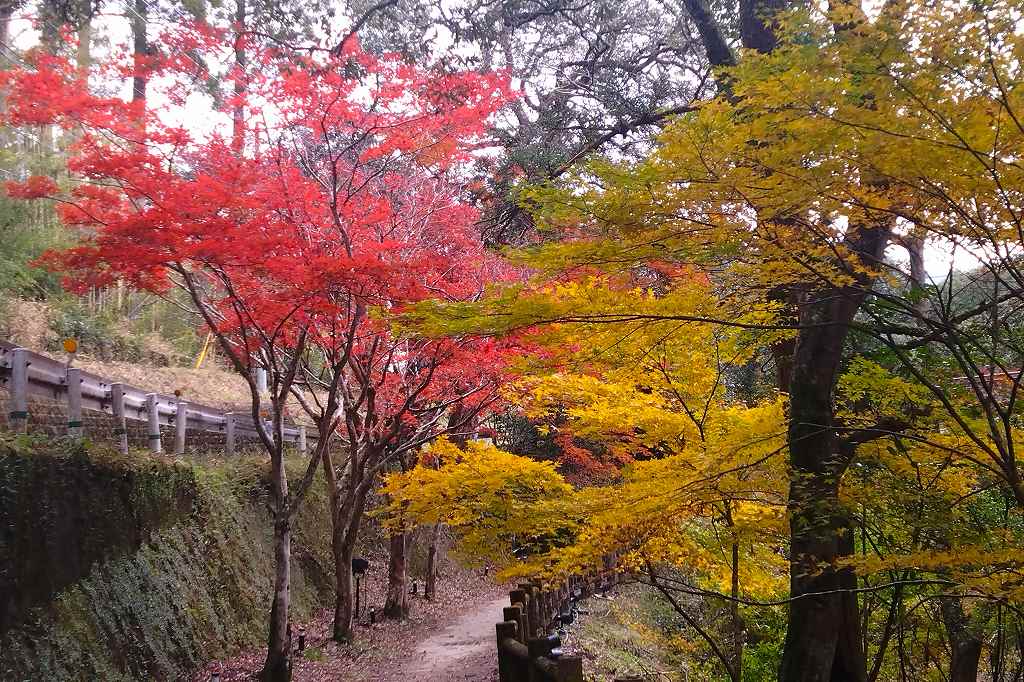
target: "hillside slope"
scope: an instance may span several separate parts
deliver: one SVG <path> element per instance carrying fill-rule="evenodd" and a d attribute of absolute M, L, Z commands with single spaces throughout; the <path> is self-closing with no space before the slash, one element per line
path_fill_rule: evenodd
<path fill-rule="evenodd" d="M 265 634 L 272 576 L 271 528 L 264 504 L 263 466 L 257 459 L 194 465 L 168 461 L 135 452 L 125 457 L 105 448 L 0 434 L 0 657 L 0 680 L 98 680 L 179 679 L 212 658 L 222 657 L 262 641 Z M 305 619 L 331 602 L 329 533 L 319 486 L 295 525 L 293 580 L 294 617 Z"/>

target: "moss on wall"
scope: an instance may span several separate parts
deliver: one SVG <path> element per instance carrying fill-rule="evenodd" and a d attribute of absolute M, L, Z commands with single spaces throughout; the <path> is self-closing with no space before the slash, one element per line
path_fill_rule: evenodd
<path fill-rule="evenodd" d="M 0 639 L 0 680 L 167 680 L 182 677 L 205 661 L 260 642 L 265 635 L 272 579 L 270 523 L 265 504 L 265 465 L 257 458 L 205 464 L 181 464 L 135 452 L 125 457 L 109 450 L 61 441 L 44 442 L 0 435 L 0 604 L 8 615 Z M 315 488 L 296 522 L 293 571 L 294 617 L 304 618 L 331 601 L 329 527 L 321 488 Z"/>

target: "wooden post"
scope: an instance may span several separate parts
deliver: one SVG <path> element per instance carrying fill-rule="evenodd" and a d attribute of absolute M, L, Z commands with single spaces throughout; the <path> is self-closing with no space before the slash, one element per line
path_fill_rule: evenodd
<path fill-rule="evenodd" d="M 175 423 L 175 432 L 174 453 L 178 455 L 184 454 L 185 450 L 187 427 L 187 411 L 188 403 L 179 397 L 176 402 Z"/>
<path fill-rule="evenodd" d="M 547 678 L 534 663 L 538 659 L 547 656 L 551 650 L 551 642 L 545 637 L 535 637 L 527 639 L 527 647 L 529 659 L 528 669 L 529 671 L 529 682 L 545 682 Z"/>
<path fill-rule="evenodd" d="M 582 657 L 576 656 L 564 656 L 558 659 L 558 682 L 584 682 Z"/>
<path fill-rule="evenodd" d="M 515 677 L 516 663 L 503 647 L 503 643 L 507 638 L 516 639 L 517 623 L 507 621 L 496 624 L 497 656 L 498 662 L 499 682 L 522 682 Z"/>
<path fill-rule="evenodd" d="M 525 610 L 527 622 L 527 628 L 525 634 L 525 638 L 533 637 L 537 627 L 537 621 L 535 597 L 532 586 L 527 583 L 521 583 L 518 585 L 519 591 L 524 592 L 524 599 L 523 603 Z"/>
<path fill-rule="evenodd" d="M 543 616 L 541 612 L 540 595 L 540 591 L 536 584 L 526 584 L 526 588 L 530 597 L 529 605 L 530 615 L 530 621 L 532 628 L 529 637 L 536 637 L 544 632 Z"/>
<path fill-rule="evenodd" d="M 15 348 L 11 354 L 12 360 L 11 373 L 9 425 L 12 431 L 23 434 L 27 430 L 28 410 L 27 396 L 28 392 L 28 350 L 21 348 Z"/>
<path fill-rule="evenodd" d="M 150 451 L 155 454 L 160 454 L 162 449 L 158 408 L 158 394 L 151 393 L 146 395 L 146 404 L 148 423 L 147 435 Z"/>
<path fill-rule="evenodd" d="M 522 631 L 519 636 L 519 641 L 525 644 L 526 638 L 531 636 L 534 631 L 534 622 L 530 621 L 529 593 L 520 586 L 518 590 L 513 590 L 508 594 L 513 606 L 519 603 L 522 614 Z"/>
<path fill-rule="evenodd" d="M 517 637 L 520 642 L 524 642 L 523 633 L 525 629 L 525 624 L 522 607 L 519 605 L 515 605 L 503 608 L 503 617 L 504 621 L 512 621 L 517 623 Z"/>
<path fill-rule="evenodd" d="M 77 368 L 68 368 L 66 373 L 67 393 L 67 414 L 68 418 L 67 425 L 68 436 L 72 438 L 81 438 L 83 434 L 82 413 L 82 389 L 81 370 Z"/>
<path fill-rule="evenodd" d="M 236 444 L 235 440 L 236 436 L 235 432 L 236 420 L 235 414 L 231 412 L 225 414 L 226 421 L 225 428 L 225 451 L 227 455 L 234 455 Z"/>
<path fill-rule="evenodd" d="M 298 447 L 299 453 L 305 455 L 307 452 L 307 436 L 306 427 L 303 425 L 298 425 Z"/>
<path fill-rule="evenodd" d="M 114 382 L 111 386 L 111 403 L 112 411 L 115 421 L 115 428 L 114 433 L 118 440 L 118 445 L 119 451 L 123 454 L 128 454 L 128 444 L 125 413 L 123 384 Z"/>

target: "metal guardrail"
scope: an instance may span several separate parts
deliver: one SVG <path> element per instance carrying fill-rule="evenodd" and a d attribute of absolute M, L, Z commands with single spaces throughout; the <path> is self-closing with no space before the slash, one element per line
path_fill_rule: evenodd
<path fill-rule="evenodd" d="M 81 427 L 80 416 L 71 413 L 84 409 L 100 412 L 118 418 L 118 400 L 123 407 L 123 419 L 148 422 L 151 428 L 150 440 L 161 426 L 176 427 L 176 450 L 183 450 L 185 427 L 178 427 L 179 405 L 184 413 L 187 430 L 225 433 L 228 452 L 233 451 L 235 438 L 258 438 L 257 426 L 249 413 L 225 411 L 211 406 L 189 402 L 177 396 L 148 391 L 125 383 L 113 382 L 95 374 L 73 368 L 70 373 L 67 363 L 22 348 L 10 342 L 0 340 L 0 385 L 7 388 L 12 397 L 11 421 L 26 419 L 25 406 L 28 396 L 69 403 L 69 430 Z M 284 441 L 297 444 L 302 452 L 306 449 L 305 427 L 291 424 L 284 428 Z M 69 388 L 69 376 L 76 376 L 79 386 Z M 122 437 L 123 450 L 127 444 Z M 19 363 L 24 363 L 24 368 L 18 368 Z"/>

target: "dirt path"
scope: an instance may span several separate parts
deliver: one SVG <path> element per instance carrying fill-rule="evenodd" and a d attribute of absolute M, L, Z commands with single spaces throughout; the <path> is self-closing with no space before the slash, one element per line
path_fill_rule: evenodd
<path fill-rule="evenodd" d="M 437 600 L 428 602 L 419 597 L 412 597 L 410 619 L 402 621 L 379 619 L 370 626 L 365 609 L 353 643 L 341 646 L 330 640 L 332 611 L 324 611 L 311 621 L 296 625 L 297 630 L 305 634 L 306 650 L 294 658 L 293 681 L 305 682 L 496 682 L 495 626 L 508 602 L 508 586 L 497 585 L 489 578 L 468 570 L 452 567 L 438 586 Z M 223 682 L 251 682 L 262 665 L 266 649 L 256 647 L 230 659 L 210 662 L 192 677 L 192 682 L 207 682 L 212 671 L 220 671 Z M 383 602 L 386 574 L 365 581 L 364 603 L 377 605 Z"/>
<path fill-rule="evenodd" d="M 417 642 L 410 654 L 411 659 L 397 674 L 395 679 L 472 682 L 485 682 L 496 679 L 496 666 L 494 625 L 509 599 L 503 595 L 462 614 L 457 620 L 438 632 Z"/>

